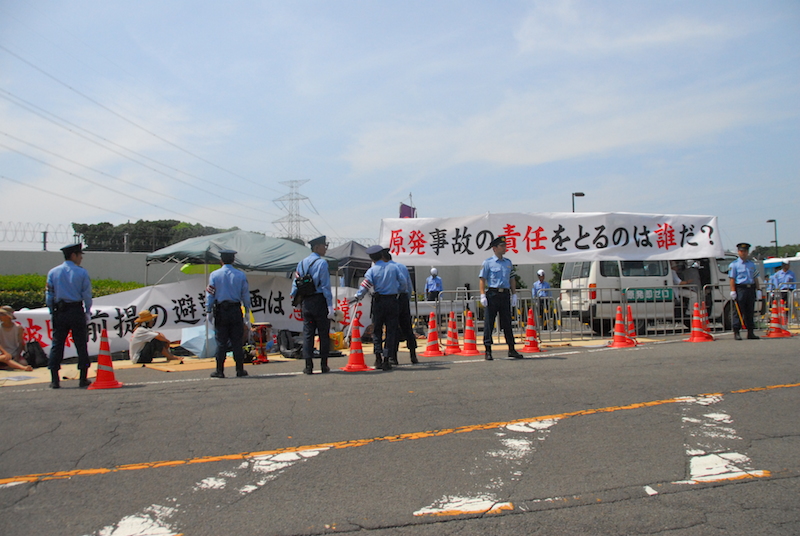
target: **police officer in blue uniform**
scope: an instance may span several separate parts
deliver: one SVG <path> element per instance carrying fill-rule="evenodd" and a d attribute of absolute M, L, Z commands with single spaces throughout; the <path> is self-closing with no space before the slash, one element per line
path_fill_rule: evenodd
<path fill-rule="evenodd" d="M 438 272 L 437 268 L 431 268 L 430 273 L 431 274 L 426 280 L 425 292 L 426 292 L 426 301 L 435 301 L 443 290 L 443 280 L 438 276 Z"/>
<path fill-rule="evenodd" d="M 503 235 L 494 239 L 490 244 L 495 254 L 484 261 L 479 275 L 480 281 L 481 304 L 485 307 L 484 328 L 485 360 L 493 360 L 492 349 L 492 335 L 494 327 L 495 318 L 499 315 L 500 328 L 503 332 L 509 349 L 508 356 L 522 359 L 523 355 L 516 351 L 512 327 L 511 308 L 517 305 L 516 282 L 512 275 L 512 261 L 503 256 L 506 251 L 506 239 Z"/>
<path fill-rule="evenodd" d="M 398 353 L 400 340 L 404 339 L 410 354 L 410 360 L 412 364 L 418 363 L 416 352 L 417 345 L 416 336 L 413 329 L 410 306 L 410 295 L 413 288 L 413 285 L 408 268 L 404 265 L 393 260 L 390 252 L 388 248 L 384 248 L 382 252 L 383 258 L 387 263 L 394 264 L 399 269 L 406 283 L 407 292 L 399 294 L 398 303 L 399 308 L 398 313 L 398 331 L 395 343 L 392 365 L 398 365 Z"/>
<path fill-rule="evenodd" d="M 328 364 L 330 345 L 330 322 L 334 315 L 333 301 L 328 262 L 323 258 L 328 248 L 327 239 L 325 235 L 312 239 L 309 243 L 312 253 L 298 264 L 290 295 L 294 299 L 297 292 L 297 286 L 298 276 L 311 275 L 315 286 L 315 292 L 302 298 L 301 309 L 303 320 L 303 354 L 306 364 L 303 373 L 308 374 L 313 374 L 313 362 L 315 333 L 320 339 L 320 350 L 321 372 L 326 373 L 330 371 Z"/>
<path fill-rule="evenodd" d="M 66 340 L 70 332 L 78 354 L 78 367 L 80 374 L 79 387 L 85 388 L 92 384 L 87 378 L 90 361 L 87 345 L 88 341 L 88 330 L 87 325 L 91 318 L 92 292 L 91 281 L 87 271 L 80 266 L 83 258 L 82 244 L 78 243 L 61 248 L 66 262 L 48 271 L 46 283 L 46 304 L 52 317 L 53 331 L 52 343 L 48 365 L 51 375 L 50 389 L 60 388 L 59 374 Z"/>
<path fill-rule="evenodd" d="M 245 273 L 233 266 L 236 250 L 220 250 L 220 258 L 223 266 L 210 274 L 208 286 L 206 290 L 206 305 L 207 313 L 213 316 L 216 333 L 217 350 L 216 359 L 216 371 L 210 375 L 214 378 L 224 378 L 224 365 L 229 345 L 234 357 L 237 377 L 243 377 L 249 375 L 244 369 L 244 325 L 245 319 L 249 319 L 250 303 L 249 285 Z M 246 310 L 243 318 L 242 305 Z"/>
<path fill-rule="evenodd" d="M 760 339 L 754 333 L 754 312 L 757 296 L 760 292 L 755 264 L 748 259 L 750 244 L 746 243 L 738 243 L 737 248 L 738 258 L 729 265 L 730 295 L 736 309 L 733 315 L 732 324 L 735 340 L 741 340 L 740 330 L 744 327 L 747 331 L 747 339 Z"/>
<path fill-rule="evenodd" d="M 373 290 L 371 315 L 373 323 L 373 338 L 376 369 L 391 370 L 392 357 L 396 359 L 395 351 L 399 314 L 399 295 L 408 291 L 407 284 L 396 264 L 391 264 L 383 260 L 383 248 L 377 245 L 367 248 L 366 252 L 373 262 L 373 266 L 368 269 L 356 295 L 356 300 L 360 300 L 368 291 Z M 383 331 L 386 326 L 386 340 L 383 346 Z"/>

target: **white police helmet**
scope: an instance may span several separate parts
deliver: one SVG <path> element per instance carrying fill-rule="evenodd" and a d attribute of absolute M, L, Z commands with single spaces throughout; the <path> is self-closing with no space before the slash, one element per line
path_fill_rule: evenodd
<path fill-rule="evenodd" d="M 436 268 L 432 268 L 430 271 L 430 272 L 432 276 L 436 276 L 438 274 L 438 270 Z"/>
<path fill-rule="evenodd" d="M 541 269 L 537 271 L 537 275 L 542 276 L 543 276 L 545 275 L 545 271 Z"/>

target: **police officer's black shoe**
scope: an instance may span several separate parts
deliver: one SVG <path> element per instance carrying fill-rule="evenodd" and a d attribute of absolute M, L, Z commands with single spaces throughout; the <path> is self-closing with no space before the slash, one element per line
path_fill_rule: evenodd
<path fill-rule="evenodd" d="M 313 374 L 313 369 L 308 367 L 305 367 L 303 370 L 303 374 L 305 374 L 309 375 Z"/>
<path fill-rule="evenodd" d="M 328 373 L 330 372 L 330 368 L 327 366 L 322 366 L 321 371 L 323 373 Z"/>
<path fill-rule="evenodd" d="M 236 372 L 236 376 L 239 377 L 244 377 L 248 376 L 248 372 L 245 370 L 237 370 Z"/>
<path fill-rule="evenodd" d="M 210 374 L 210 377 L 215 378 L 225 378 L 224 372 L 222 371 L 215 371 Z"/>
<path fill-rule="evenodd" d="M 387 358 L 383 360 L 383 365 L 382 369 L 385 371 L 389 371 L 392 370 L 392 364 L 390 360 L 391 359 L 387 357 Z"/>
<path fill-rule="evenodd" d="M 742 340 L 741 336 L 739 332 L 734 332 L 734 339 L 737 340 Z"/>
<path fill-rule="evenodd" d="M 759 339 L 761 338 L 753 333 L 748 333 L 747 339 Z"/>
<path fill-rule="evenodd" d="M 416 356 L 416 349 L 412 348 L 410 350 L 410 359 L 412 364 L 417 364 L 418 362 L 418 360 Z"/>
<path fill-rule="evenodd" d="M 399 364 L 397 357 L 390 357 L 389 360 L 390 364 L 394 366 L 398 366 Z"/>
<path fill-rule="evenodd" d="M 52 389 L 59 389 L 60 387 L 60 383 L 56 381 L 57 382 L 51 382 L 48 386 Z"/>
<path fill-rule="evenodd" d="M 508 357 L 511 357 L 517 359 L 522 359 L 524 356 L 520 353 L 514 349 L 510 349 L 508 353 Z"/>
<path fill-rule="evenodd" d="M 90 380 L 86 379 L 83 379 L 79 380 L 79 388 L 88 388 L 91 384 L 92 383 Z"/>
<path fill-rule="evenodd" d="M 485 360 L 491 361 L 492 360 L 493 360 L 492 352 L 491 348 L 487 347 L 486 346 L 485 353 Z"/>
<path fill-rule="evenodd" d="M 382 356 L 381 355 L 377 355 L 375 356 L 374 367 L 376 369 L 381 369 L 383 366 Z"/>

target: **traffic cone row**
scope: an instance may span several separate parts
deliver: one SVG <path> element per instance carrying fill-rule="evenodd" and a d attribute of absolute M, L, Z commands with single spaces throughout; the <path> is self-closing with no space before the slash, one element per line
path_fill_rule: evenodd
<path fill-rule="evenodd" d="M 707 312 L 704 316 L 705 306 L 702 312 L 699 304 L 695 301 L 693 309 L 693 316 L 692 320 L 690 338 L 683 341 L 688 342 L 708 342 L 716 340 L 714 337 L 709 331 L 708 327 Z"/>
<path fill-rule="evenodd" d="M 542 352 L 538 344 L 538 335 L 535 329 L 535 322 L 533 309 L 529 307 L 526 329 L 526 345 L 519 351 L 526 353 L 537 353 Z"/>
<path fill-rule="evenodd" d="M 350 335 L 351 339 L 350 344 L 350 349 L 348 363 L 345 367 L 341 367 L 340 370 L 349 372 L 366 371 L 371 371 L 376 369 L 366 366 L 365 362 L 361 337 L 360 328 L 364 326 L 360 323 L 360 319 L 362 312 L 359 308 L 362 304 L 359 302 L 356 307 Z"/>
<path fill-rule="evenodd" d="M 782 312 L 777 303 L 777 300 L 774 300 L 771 308 L 771 315 L 769 327 L 766 334 L 766 337 L 771 338 L 777 338 L 790 337 L 793 335 L 788 331 L 784 327 Z"/>
<path fill-rule="evenodd" d="M 110 352 L 110 348 L 106 329 L 103 329 L 101 335 L 100 350 L 97 363 L 97 374 L 94 382 L 88 386 L 88 390 L 99 389 L 119 388 L 124 385 L 115 379 L 112 360 Z"/>
<path fill-rule="evenodd" d="M 636 342 L 630 337 L 624 321 L 621 306 L 617 306 L 613 340 L 609 343 L 609 347 L 614 348 L 627 348 L 636 346 Z"/>
<path fill-rule="evenodd" d="M 444 355 L 439 348 L 438 337 L 438 328 L 436 322 L 436 316 L 434 312 L 431 312 L 429 318 L 428 333 L 428 337 L 426 349 L 421 355 L 427 357 L 440 357 Z"/>
<path fill-rule="evenodd" d="M 446 355 L 458 354 L 462 351 L 458 341 L 458 331 L 455 316 L 455 312 L 451 311 L 449 314 L 448 324 L 447 341 L 444 353 Z"/>
<path fill-rule="evenodd" d="M 477 350 L 476 339 L 474 327 L 473 312 L 468 310 L 466 313 L 467 317 L 464 335 L 464 343 L 463 350 L 457 355 L 466 356 L 481 355 L 481 352 Z"/>

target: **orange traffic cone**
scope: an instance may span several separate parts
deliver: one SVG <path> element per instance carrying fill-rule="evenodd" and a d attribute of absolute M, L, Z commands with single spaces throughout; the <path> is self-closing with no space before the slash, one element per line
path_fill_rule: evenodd
<path fill-rule="evenodd" d="M 779 311 L 780 320 L 781 320 L 782 329 L 788 330 L 788 320 L 789 312 L 785 302 L 783 299 L 781 299 Z"/>
<path fill-rule="evenodd" d="M 118 388 L 124 385 L 120 382 L 116 381 L 114 373 L 107 334 L 107 330 L 103 329 L 101 335 L 100 350 L 97 363 L 97 373 L 95 382 L 88 386 L 88 390 L 97 389 L 101 389 Z"/>
<path fill-rule="evenodd" d="M 706 327 L 704 327 L 702 315 L 699 304 L 695 302 L 693 310 L 693 314 L 690 338 L 683 341 L 686 342 L 708 342 L 716 340 L 708 331 Z"/>
<path fill-rule="evenodd" d="M 538 344 L 538 335 L 534 326 L 534 319 L 533 310 L 531 307 L 528 311 L 528 319 L 526 329 L 526 344 L 520 351 L 524 353 L 537 353 L 542 352 Z"/>
<path fill-rule="evenodd" d="M 444 355 L 439 348 L 438 337 L 438 328 L 436 324 L 436 314 L 432 311 L 429 316 L 428 339 L 426 349 L 421 355 L 427 357 L 439 357 Z"/>
<path fill-rule="evenodd" d="M 447 355 L 458 354 L 462 351 L 458 341 L 458 333 L 455 316 L 455 312 L 451 311 L 449 314 L 448 324 L 447 341 L 444 353 Z"/>
<path fill-rule="evenodd" d="M 469 309 L 466 313 L 467 317 L 464 335 L 464 346 L 462 351 L 457 355 L 465 356 L 482 355 L 477 349 L 475 332 L 474 328 L 473 313 Z"/>
<path fill-rule="evenodd" d="M 793 335 L 782 327 L 781 314 L 776 300 L 774 300 L 771 309 L 771 313 L 770 324 L 765 337 L 772 338 L 777 338 L 790 337 Z"/>
<path fill-rule="evenodd" d="M 350 349 L 348 363 L 345 367 L 341 367 L 340 370 L 349 372 L 360 371 L 371 371 L 376 369 L 366 366 L 361 339 L 360 328 L 364 326 L 359 322 L 362 315 L 362 310 L 360 309 L 361 303 L 358 301 L 354 315 L 350 337 Z"/>
<path fill-rule="evenodd" d="M 637 340 L 637 331 L 633 317 L 631 307 L 630 305 L 627 305 L 627 326 L 628 324 L 627 332 L 628 338 L 636 345 L 640 344 Z"/>
<path fill-rule="evenodd" d="M 626 348 L 635 346 L 636 344 L 628 335 L 623 318 L 621 305 L 617 309 L 613 340 L 608 346 L 612 348 Z"/>

